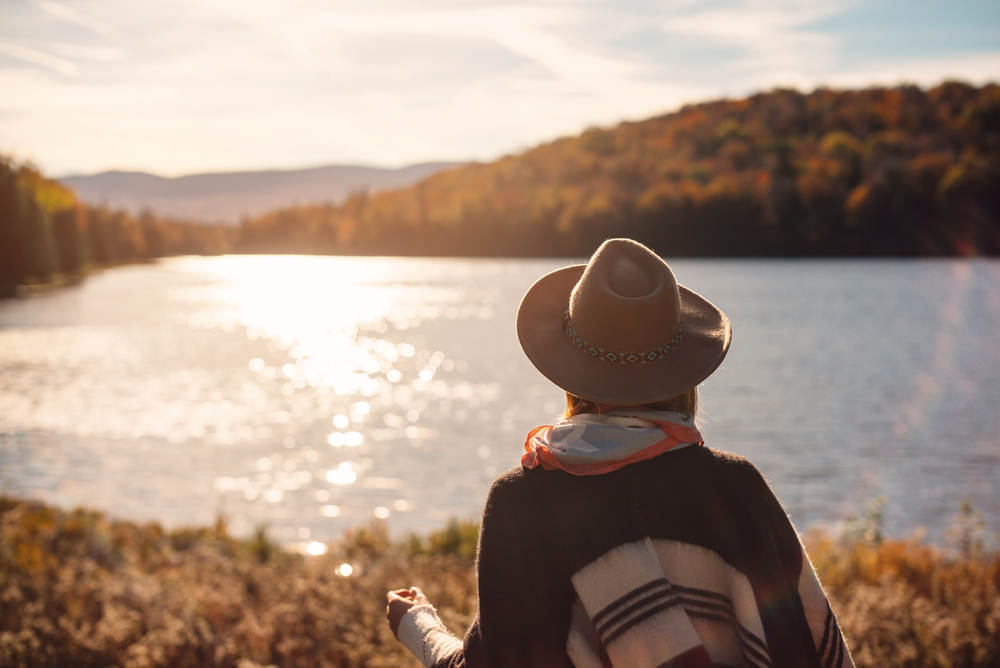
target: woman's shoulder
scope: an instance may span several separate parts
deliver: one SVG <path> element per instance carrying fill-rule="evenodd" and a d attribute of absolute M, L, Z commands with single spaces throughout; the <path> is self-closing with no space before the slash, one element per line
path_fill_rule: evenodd
<path fill-rule="evenodd" d="M 705 489 L 726 489 L 739 490 L 745 493 L 762 492 L 770 487 L 766 479 L 755 465 L 746 457 L 738 454 L 710 448 L 689 446 L 677 451 L 670 451 L 645 462 L 627 466 L 622 469 L 625 475 L 647 483 L 650 478 L 667 481 L 685 488 L 691 485 Z"/>
<path fill-rule="evenodd" d="M 718 474 L 756 481 L 767 484 L 766 480 L 758 468 L 746 457 L 738 454 L 705 447 L 699 448 L 703 453 L 703 457 L 711 461 L 711 466 L 717 470 Z"/>
<path fill-rule="evenodd" d="M 541 467 L 526 469 L 519 465 L 502 473 L 492 482 L 487 497 L 486 508 L 488 512 L 491 506 L 502 505 L 506 507 L 524 507 L 529 508 L 540 503 L 559 489 L 573 484 L 573 479 L 578 477 L 559 470 L 546 470 Z"/>
<path fill-rule="evenodd" d="M 531 471 L 525 469 L 521 466 L 516 466 L 500 474 L 491 484 L 489 494 L 490 497 L 502 496 L 512 493 L 518 493 L 532 484 L 534 476 L 530 476 Z"/>
<path fill-rule="evenodd" d="M 706 457 L 710 457 L 717 466 L 731 470 L 752 471 L 759 471 L 748 458 L 738 454 L 706 447 L 702 447 L 697 449 L 702 452 Z"/>
<path fill-rule="evenodd" d="M 527 470 L 518 466 L 502 473 L 492 483 L 484 506 L 483 517 L 483 526 L 507 527 L 501 531 L 521 531 L 540 520 L 537 509 L 546 505 L 552 495 L 550 486 L 545 481 L 552 482 L 547 476 L 545 480 L 535 473 L 541 469 Z"/>

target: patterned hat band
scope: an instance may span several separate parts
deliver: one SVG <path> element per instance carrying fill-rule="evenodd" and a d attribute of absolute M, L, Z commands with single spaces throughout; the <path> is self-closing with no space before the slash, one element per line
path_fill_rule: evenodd
<path fill-rule="evenodd" d="M 677 331 L 670 341 L 659 347 L 643 351 L 626 351 L 608 350 L 587 342 L 575 332 L 570 321 L 570 312 L 566 311 L 563 317 L 563 323 L 564 331 L 570 339 L 579 349 L 593 357 L 605 361 L 620 364 L 629 364 L 633 365 L 653 363 L 669 355 L 680 343 L 684 323 L 679 324 Z"/>

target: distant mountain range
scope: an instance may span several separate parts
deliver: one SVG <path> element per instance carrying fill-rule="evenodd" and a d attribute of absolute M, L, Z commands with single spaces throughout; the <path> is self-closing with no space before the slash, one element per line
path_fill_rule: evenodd
<path fill-rule="evenodd" d="M 208 222 L 236 224 L 245 216 L 255 216 L 278 208 L 327 202 L 339 203 L 352 193 L 360 191 L 376 192 L 410 186 L 432 174 L 463 163 L 430 162 L 393 169 L 348 165 L 335 165 L 295 170 L 277 170 L 198 174 L 167 178 L 141 172 L 111 171 L 93 175 L 73 175 L 58 180 L 73 189 L 84 202 L 136 214 L 149 210 L 162 217 Z"/>

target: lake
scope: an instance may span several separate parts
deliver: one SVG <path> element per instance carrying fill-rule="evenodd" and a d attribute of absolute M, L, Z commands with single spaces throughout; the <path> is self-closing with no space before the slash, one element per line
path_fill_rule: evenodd
<path fill-rule="evenodd" d="M 331 540 L 350 528 L 381 517 L 395 533 L 439 529 L 450 517 L 478 518 L 490 482 L 500 471 L 518 465 L 526 432 L 557 417 L 564 395 L 534 370 L 518 347 L 513 321 L 521 295 L 536 278 L 571 261 L 279 256 L 179 257 L 104 271 L 57 294 L 0 302 L 0 493 L 104 510 L 119 518 L 160 521 L 170 526 L 210 523 L 221 512 L 239 536 L 266 522 L 273 537 L 289 545 Z M 995 531 L 1000 510 L 1000 261 L 833 260 L 829 261 L 671 260 L 678 280 L 716 303 L 733 321 L 733 346 L 723 366 L 701 386 L 703 433 L 709 446 L 746 455 L 763 471 L 799 529 L 837 524 L 882 495 L 885 532 L 904 537 L 924 526 L 928 540 L 942 545 L 963 500 L 971 501 Z"/>

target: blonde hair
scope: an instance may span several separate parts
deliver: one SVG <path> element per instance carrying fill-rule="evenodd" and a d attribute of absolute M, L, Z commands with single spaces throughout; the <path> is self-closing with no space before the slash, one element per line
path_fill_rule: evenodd
<path fill-rule="evenodd" d="M 698 402 L 697 386 L 668 399 L 641 405 L 645 408 L 662 411 L 671 411 L 690 414 L 692 418 L 696 417 Z M 600 413 L 602 407 L 595 402 L 581 398 L 566 391 L 566 400 L 567 404 L 564 417 L 568 418 L 583 413 Z"/>

